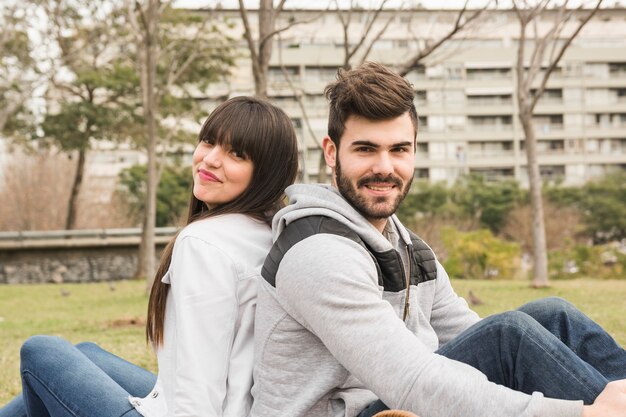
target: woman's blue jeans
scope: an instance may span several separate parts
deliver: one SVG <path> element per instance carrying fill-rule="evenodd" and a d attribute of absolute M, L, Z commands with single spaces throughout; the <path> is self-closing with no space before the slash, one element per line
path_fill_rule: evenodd
<path fill-rule="evenodd" d="M 524 393 L 541 392 L 547 397 L 562 399 L 583 400 L 585 404 L 591 404 L 610 381 L 626 378 L 626 352 L 607 332 L 567 301 L 554 297 L 528 303 L 517 310 L 494 315 L 483 319 L 437 350 L 437 354 L 471 365 L 486 375 L 490 381 Z M 376 401 L 361 412 L 358 417 L 368 417 L 388 408 L 380 401 Z"/>
<path fill-rule="evenodd" d="M 21 394 L 0 410 L 0 417 L 21 417 L 110 416 L 141 417 L 128 400 L 129 395 L 140 397 L 146 396 L 154 386 L 157 377 L 150 372 L 130 363 L 102 349 L 94 343 L 81 343 L 75 346 L 60 338 L 51 336 L 33 336 L 24 343 L 21 350 L 21 373 L 23 390 Z"/>

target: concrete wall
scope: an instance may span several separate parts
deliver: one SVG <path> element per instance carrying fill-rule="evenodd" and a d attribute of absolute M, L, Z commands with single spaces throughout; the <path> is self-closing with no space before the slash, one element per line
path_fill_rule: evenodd
<path fill-rule="evenodd" d="M 91 241 L 70 239 L 57 242 L 25 242 L 18 244 L 6 242 L 0 242 L 0 284 L 17 284 L 79 282 L 94 282 L 127 279 L 132 278 L 137 269 L 139 238 L 130 240 L 100 239 Z M 157 238 L 157 256 L 159 256 L 169 238 Z"/>

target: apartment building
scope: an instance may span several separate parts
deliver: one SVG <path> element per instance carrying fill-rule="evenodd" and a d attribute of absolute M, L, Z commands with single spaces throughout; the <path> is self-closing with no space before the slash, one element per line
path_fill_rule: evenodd
<path fill-rule="evenodd" d="M 523 186 L 528 183 L 524 139 L 518 116 L 516 93 L 516 60 L 519 31 L 515 13 L 505 10 L 490 10 L 470 29 L 448 41 L 419 67 L 406 74 L 416 90 L 416 104 L 420 120 L 416 164 L 416 177 L 437 181 L 454 181 L 460 174 L 479 173 L 492 180 L 516 178 Z M 568 185 L 580 184 L 591 178 L 615 169 L 626 169 L 626 8 L 599 11 L 570 47 L 549 80 L 548 86 L 535 111 L 534 122 L 538 143 L 540 169 L 544 179 L 562 181 Z M 337 11 L 321 10 L 286 10 L 280 16 L 277 27 L 298 21 L 307 22 L 293 26 L 275 41 L 269 75 L 269 96 L 291 116 L 301 141 L 303 180 L 313 182 L 318 180 L 321 138 L 326 134 L 327 103 L 323 95 L 323 87 L 333 79 L 344 58 L 343 28 Z M 421 47 L 442 37 L 454 24 L 458 10 L 420 10 L 398 12 L 388 11 L 381 13 L 371 33 L 375 34 L 389 22 L 384 34 L 375 42 L 367 58 L 392 66 L 400 65 Z M 230 78 L 202 93 L 208 108 L 212 107 L 217 97 L 254 93 L 253 81 L 244 41 L 240 45 L 243 56 Z M 356 43 L 366 24 L 370 11 L 352 11 L 349 43 Z M 242 39 L 241 19 L 237 10 L 224 9 L 211 12 L 221 20 L 232 23 L 232 36 Z M 555 11 L 542 16 L 538 29 L 544 31 L 552 24 Z M 256 24 L 256 13 L 249 12 L 252 25 Z M 357 54 L 354 64 L 363 57 Z"/>

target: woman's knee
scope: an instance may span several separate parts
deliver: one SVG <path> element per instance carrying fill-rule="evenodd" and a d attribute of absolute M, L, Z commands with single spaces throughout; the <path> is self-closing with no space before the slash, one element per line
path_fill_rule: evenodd
<path fill-rule="evenodd" d="M 50 350 L 55 348 L 58 343 L 61 339 L 57 337 L 53 336 L 39 335 L 35 335 L 27 339 L 23 344 L 20 351 L 21 361 L 29 359 L 32 357 L 38 357 L 44 355 Z"/>
<path fill-rule="evenodd" d="M 70 343 L 56 336 L 37 335 L 31 337 L 24 342 L 20 350 L 20 356 L 22 369 L 34 366 L 39 368 L 47 364 L 57 362 L 56 358 L 59 358 L 67 348 L 72 346 Z"/>
<path fill-rule="evenodd" d="M 100 346 L 93 342 L 81 342 L 75 345 L 77 349 L 84 353 L 87 353 L 101 350 Z"/>

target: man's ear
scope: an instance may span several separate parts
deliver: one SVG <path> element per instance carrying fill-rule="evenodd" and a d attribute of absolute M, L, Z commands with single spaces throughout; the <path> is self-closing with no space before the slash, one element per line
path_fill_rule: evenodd
<path fill-rule="evenodd" d="M 336 165 L 337 149 L 335 144 L 329 136 L 325 136 L 322 142 L 322 146 L 326 163 L 333 171 Z"/>

